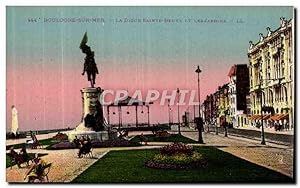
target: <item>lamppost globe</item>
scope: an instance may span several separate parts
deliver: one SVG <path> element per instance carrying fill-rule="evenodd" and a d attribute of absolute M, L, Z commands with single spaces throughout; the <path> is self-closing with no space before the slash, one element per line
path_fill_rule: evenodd
<path fill-rule="evenodd" d="M 199 65 L 198 65 L 196 70 L 194 71 L 199 74 L 200 73 L 203 71 L 200 69 Z"/>

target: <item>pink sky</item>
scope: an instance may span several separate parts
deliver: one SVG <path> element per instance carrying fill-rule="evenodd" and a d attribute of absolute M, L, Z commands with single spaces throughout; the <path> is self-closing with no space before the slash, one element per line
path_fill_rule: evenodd
<path fill-rule="evenodd" d="M 47 69 L 41 64 L 35 64 L 28 67 L 24 62 L 16 66 L 9 63 L 7 67 L 7 123 L 6 127 L 9 132 L 11 125 L 11 105 L 15 105 L 18 111 L 19 124 L 20 130 L 26 130 L 47 129 L 74 127 L 81 121 L 81 98 L 80 89 L 89 86 L 85 76 L 81 76 L 82 67 L 78 64 L 72 67 L 66 63 L 60 66 L 56 66 L 47 64 Z M 177 66 L 170 66 L 168 63 L 153 66 L 149 66 L 138 63 L 132 63 L 126 66 L 122 66 L 113 62 L 98 66 L 100 70 L 100 76 L 98 75 L 96 85 L 106 89 L 110 89 L 114 90 L 121 89 L 128 90 L 130 96 L 137 89 L 142 90 L 144 94 L 148 89 L 162 90 L 166 89 L 171 92 L 177 88 L 191 90 L 197 90 L 197 75 L 194 71 L 196 65 L 190 66 L 193 63 L 185 64 L 177 64 Z M 201 101 L 207 95 L 214 92 L 219 85 L 227 82 L 227 73 L 230 67 L 217 69 L 211 66 L 206 69 L 201 75 Z M 168 122 L 168 112 L 167 106 L 159 106 L 159 101 L 150 107 L 150 123 L 159 123 Z M 135 115 L 133 109 L 124 108 L 123 115 L 123 122 L 135 123 Z M 140 108 L 139 114 L 140 122 L 147 122 L 146 113 L 142 114 L 141 111 L 146 112 L 146 108 Z M 177 122 L 177 107 L 173 105 L 173 116 L 174 122 Z M 118 116 L 111 116 L 112 123 L 116 123 Z M 181 115 L 187 106 L 180 106 Z M 156 62 L 148 62 L 148 65 L 154 64 Z M 130 116 L 125 112 L 130 111 Z"/>

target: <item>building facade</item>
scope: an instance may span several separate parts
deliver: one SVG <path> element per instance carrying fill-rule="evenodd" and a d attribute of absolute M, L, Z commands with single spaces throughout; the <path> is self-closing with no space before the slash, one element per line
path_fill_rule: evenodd
<path fill-rule="evenodd" d="M 229 95 L 228 97 L 229 90 L 228 83 L 221 86 L 219 86 L 217 91 L 212 94 L 206 96 L 206 98 L 203 103 L 203 111 L 204 115 L 203 116 L 205 120 L 206 125 L 210 125 L 212 127 L 218 127 L 222 126 L 224 122 L 231 124 L 231 122 L 229 116 L 229 106 L 230 108 L 229 101 Z"/>
<path fill-rule="evenodd" d="M 249 73 L 247 64 L 234 64 L 230 69 L 228 74 L 229 80 L 228 86 L 229 92 L 228 91 L 229 103 L 229 113 L 230 121 L 233 125 L 234 128 L 249 126 L 248 116 L 250 113 L 249 105 L 250 101 L 246 99 L 249 98 Z"/>
<path fill-rule="evenodd" d="M 204 117 L 205 117 L 204 119 L 206 124 L 212 124 L 213 122 L 213 109 L 214 111 L 213 106 L 214 108 L 213 103 L 213 95 L 211 94 L 212 95 L 207 95 L 206 98 L 203 103 L 204 107 Z"/>
<path fill-rule="evenodd" d="M 280 20 L 280 26 L 273 32 L 268 26 L 266 35 L 259 34 L 260 39 L 257 43 L 249 42 L 250 46 L 248 50 L 249 70 L 250 91 L 251 111 L 252 117 L 250 118 L 254 126 L 261 122 L 261 114 L 263 114 L 264 125 L 272 127 L 276 124 L 280 124 L 284 129 L 291 129 L 294 125 L 294 59 L 293 34 L 294 28 L 293 19 L 289 20 L 289 21 L 282 17 Z"/>
<path fill-rule="evenodd" d="M 218 108 L 217 117 L 217 125 L 222 126 L 223 126 L 225 122 L 232 124 L 229 117 L 229 99 L 228 95 L 229 91 L 228 83 L 221 86 L 219 86 L 218 89 L 217 94 L 218 92 L 217 99 L 217 110 Z"/>

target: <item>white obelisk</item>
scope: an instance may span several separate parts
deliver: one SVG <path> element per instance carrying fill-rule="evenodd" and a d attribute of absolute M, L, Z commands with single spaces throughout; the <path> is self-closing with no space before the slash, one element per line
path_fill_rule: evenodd
<path fill-rule="evenodd" d="M 16 135 L 18 131 L 18 118 L 17 114 L 18 114 L 17 110 L 13 104 L 12 109 L 12 123 L 11 132 L 15 134 Z"/>

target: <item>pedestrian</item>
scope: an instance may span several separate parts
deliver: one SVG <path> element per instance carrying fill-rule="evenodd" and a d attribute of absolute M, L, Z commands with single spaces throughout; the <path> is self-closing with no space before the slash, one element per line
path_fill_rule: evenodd
<path fill-rule="evenodd" d="M 147 138 L 143 135 L 145 134 L 141 133 L 140 138 L 141 145 L 144 141 L 145 145 L 147 145 Z"/>
<path fill-rule="evenodd" d="M 91 152 L 92 147 L 92 143 L 90 138 L 88 135 L 87 138 L 83 143 L 80 149 L 79 148 L 78 156 L 80 159 L 82 154 L 86 154 L 90 152 Z"/>
<path fill-rule="evenodd" d="M 38 153 L 37 152 L 32 160 L 32 163 L 28 169 L 25 174 L 24 179 L 27 182 L 34 182 L 35 179 L 40 179 L 44 176 L 43 175 L 45 168 L 47 168 L 49 164 L 45 161 L 40 158 Z"/>
<path fill-rule="evenodd" d="M 196 127 L 198 131 L 198 142 L 202 144 L 203 144 L 202 132 L 203 130 L 203 119 L 201 117 L 197 117 L 196 120 Z"/>
<path fill-rule="evenodd" d="M 75 143 L 76 148 L 79 148 L 80 146 L 80 141 L 76 135 L 75 138 L 73 141 L 74 145 Z"/>

